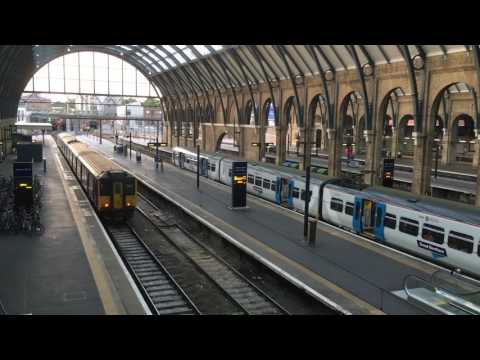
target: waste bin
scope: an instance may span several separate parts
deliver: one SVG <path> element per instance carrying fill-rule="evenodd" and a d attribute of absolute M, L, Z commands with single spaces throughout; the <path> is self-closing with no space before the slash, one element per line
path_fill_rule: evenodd
<path fill-rule="evenodd" d="M 308 236 L 308 244 L 314 246 L 316 241 L 317 225 L 317 221 L 314 219 L 309 219 Z"/>
<path fill-rule="evenodd" d="M 136 154 L 136 160 L 137 162 L 141 162 L 141 154 L 142 153 L 138 152 Z"/>

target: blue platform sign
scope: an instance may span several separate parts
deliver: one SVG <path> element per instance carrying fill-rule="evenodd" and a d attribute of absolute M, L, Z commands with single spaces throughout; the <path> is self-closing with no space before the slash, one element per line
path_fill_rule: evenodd
<path fill-rule="evenodd" d="M 15 162 L 13 166 L 13 174 L 14 178 L 31 178 L 33 175 L 33 164 L 30 162 Z"/>

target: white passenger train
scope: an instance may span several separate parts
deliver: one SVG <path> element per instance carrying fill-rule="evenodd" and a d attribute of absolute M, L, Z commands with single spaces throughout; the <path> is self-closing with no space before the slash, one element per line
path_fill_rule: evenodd
<path fill-rule="evenodd" d="M 414 196 L 408 193 L 381 187 L 371 187 L 361 188 L 343 180 L 312 174 L 310 189 L 311 198 L 309 206 L 309 215 L 375 240 L 407 251 L 450 267 L 459 268 L 476 277 L 480 277 L 480 210 L 473 207 L 441 199 Z M 304 173 L 294 169 L 263 163 L 248 162 L 248 173 L 247 192 L 302 213 L 305 206 L 305 180 Z M 231 170 L 233 160 L 221 155 L 200 154 L 200 175 L 231 186 Z M 181 147 L 175 147 L 172 152 L 172 161 L 177 167 L 197 172 L 197 154 Z"/>

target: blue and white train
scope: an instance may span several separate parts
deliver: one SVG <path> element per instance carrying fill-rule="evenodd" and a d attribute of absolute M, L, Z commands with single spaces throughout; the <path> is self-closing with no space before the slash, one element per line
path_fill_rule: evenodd
<path fill-rule="evenodd" d="M 344 180 L 313 174 L 311 178 L 309 211 L 311 216 L 385 244 L 390 245 L 431 260 L 451 268 L 458 268 L 480 279 L 480 210 L 474 207 L 436 198 L 414 196 L 410 193 L 379 187 L 369 187 L 361 188 Z M 280 167 L 264 163 L 249 162 L 247 189 L 249 193 L 299 212 L 303 212 L 305 205 L 305 180 L 304 173 L 292 168 Z M 218 154 L 200 154 L 200 175 L 231 186 L 231 170 L 233 160 Z M 197 154 L 186 149 L 177 147 L 172 149 L 172 163 L 177 167 L 197 172 Z"/>

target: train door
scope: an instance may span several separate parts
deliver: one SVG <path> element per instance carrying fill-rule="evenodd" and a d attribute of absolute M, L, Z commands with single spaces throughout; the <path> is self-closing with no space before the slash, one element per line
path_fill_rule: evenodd
<path fill-rule="evenodd" d="M 185 156 L 185 154 L 181 153 L 179 153 L 179 166 L 182 170 L 184 168 Z"/>
<path fill-rule="evenodd" d="M 376 239 L 382 241 L 384 241 L 384 228 L 385 208 L 385 204 L 377 203 L 375 205 L 375 217 L 374 234 Z"/>
<path fill-rule="evenodd" d="M 293 207 L 292 191 L 293 187 L 293 181 L 287 178 L 277 177 L 277 185 L 278 183 L 276 197 L 277 203 L 283 206 L 289 207 L 289 208 Z"/>
<path fill-rule="evenodd" d="M 377 203 L 371 200 L 357 197 L 355 199 L 355 204 L 353 220 L 353 227 L 354 231 L 358 232 L 380 241 L 384 241 L 384 226 L 385 208 L 385 204 Z"/>
<path fill-rule="evenodd" d="M 123 186 L 122 182 L 114 182 L 113 185 L 113 208 L 116 209 L 122 209 L 123 207 Z"/>
<path fill-rule="evenodd" d="M 361 233 L 362 231 L 362 219 L 361 221 L 363 206 L 363 199 L 358 197 L 355 198 L 355 203 L 352 226 L 354 231 L 358 232 L 356 233 Z"/>
<path fill-rule="evenodd" d="M 201 158 L 200 161 L 200 172 L 201 176 L 203 176 L 207 177 L 208 175 L 208 159 L 204 158 Z"/>

